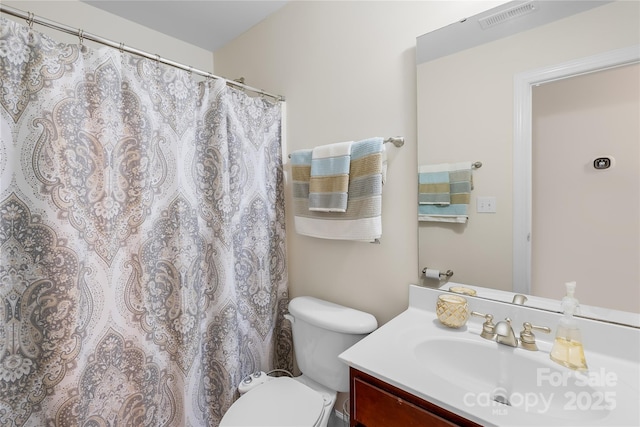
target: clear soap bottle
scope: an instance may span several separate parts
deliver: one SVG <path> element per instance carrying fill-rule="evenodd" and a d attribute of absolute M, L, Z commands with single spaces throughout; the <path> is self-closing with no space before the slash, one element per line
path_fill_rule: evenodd
<path fill-rule="evenodd" d="M 575 292 L 576 282 L 568 282 L 566 285 L 566 295 L 562 300 L 562 306 L 564 314 L 558 324 L 555 340 L 550 355 L 551 360 L 564 366 L 574 370 L 585 371 L 587 369 L 580 329 L 574 316 L 578 312 L 579 306 L 579 301 L 574 297 Z"/>

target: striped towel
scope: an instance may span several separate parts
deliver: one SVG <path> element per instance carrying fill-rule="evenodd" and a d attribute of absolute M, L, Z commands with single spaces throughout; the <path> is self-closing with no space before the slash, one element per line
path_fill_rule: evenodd
<path fill-rule="evenodd" d="M 347 197 L 349 181 L 350 157 L 352 141 L 325 145 L 317 147 L 312 150 L 312 157 L 310 181 L 309 186 L 309 210 L 315 211 L 334 212 L 345 212 L 347 207 Z"/>
<path fill-rule="evenodd" d="M 468 219 L 468 205 L 460 204 L 453 204 L 444 206 L 432 205 L 418 205 L 418 220 L 421 221 L 444 222 L 455 223 L 466 223 Z"/>
<path fill-rule="evenodd" d="M 471 161 L 441 165 L 449 169 L 449 190 L 450 202 L 448 205 L 428 204 L 419 204 L 418 209 L 418 221 L 428 221 L 458 223 L 466 223 L 468 220 L 468 207 L 470 200 L 470 193 L 473 188 Z"/>
<path fill-rule="evenodd" d="M 425 165 L 419 167 L 418 175 L 419 181 L 419 204 L 424 205 L 450 205 L 450 195 L 449 164 L 439 164 L 437 165 Z"/>
<path fill-rule="evenodd" d="M 294 206 L 294 216 L 303 215 L 309 215 L 308 211 L 310 176 L 312 157 L 312 149 L 305 149 L 303 150 L 298 150 L 291 153 L 290 158 L 292 169 L 292 183 Z"/>
<path fill-rule="evenodd" d="M 352 143 L 351 149 L 351 160 L 350 165 L 347 209 L 344 213 L 338 212 L 321 212 L 309 210 L 309 200 L 308 196 L 311 165 L 312 150 L 299 150 L 291 154 L 293 190 L 294 220 L 296 231 L 300 234 L 320 238 L 343 240 L 351 240 L 371 242 L 381 237 L 382 231 L 381 209 L 382 205 L 382 181 L 384 161 L 384 147 L 382 138 L 372 138 Z"/>
<path fill-rule="evenodd" d="M 451 204 L 470 204 L 470 193 L 473 188 L 471 162 L 463 162 L 451 164 L 449 174 Z"/>

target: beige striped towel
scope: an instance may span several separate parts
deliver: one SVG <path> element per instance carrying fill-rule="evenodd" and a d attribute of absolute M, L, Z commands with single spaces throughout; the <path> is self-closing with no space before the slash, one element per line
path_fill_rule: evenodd
<path fill-rule="evenodd" d="M 382 231 L 381 211 L 382 203 L 382 185 L 384 149 L 382 138 L 371 138 L 352 143 L 351 152 L 347 208 L 345 212 L 318 212 L 309 210 L 309 183 L 311 176 L 311 160 L 312 150 L 299 150 L 291 153 L 294 213 L 294 220 L 296 231 L 300 234 L 319 238 L 343 240 L 352 240 L 372 242 L 381 237 Z"/>

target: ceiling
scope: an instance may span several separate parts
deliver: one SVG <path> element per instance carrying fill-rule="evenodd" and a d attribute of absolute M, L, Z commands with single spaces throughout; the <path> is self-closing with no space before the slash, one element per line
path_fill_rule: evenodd
<path fill-rule="evenodd" d="M 258 1 L 238 0 L 234 1 L 204 0 L 195 1 L 189 0 L 136 0 L 132 1 L 112 0 L 80 0 L 86 3 L 116 15 L 212 52 L 217 50 L 255 25 L 285 5 L 288 1 L 280 1 L 268 0 Z"/>
<path fill-rule="evenodd" d="M 541 0 L 529 0 L 527 1 L 510 1 L 470 17 L 418 37 L 416 55 L 417 63 L 419 64 L 453 53 L 506 37 L 524 31 L 609 3 L 612 0 L 592 0 L 586 1 L 564 0 L 545 1 Z M 486 26 L 483 22 L 491 22 Z"/>

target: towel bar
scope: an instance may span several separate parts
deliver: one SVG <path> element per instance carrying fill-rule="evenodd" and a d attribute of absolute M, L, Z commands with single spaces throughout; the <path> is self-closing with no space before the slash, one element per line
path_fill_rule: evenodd
<path fill-rule="evenodd" d="M 404 144 L 404 137 L 389 137 L 382 142 L 386 143 L 391 142 L 394 146 L 398 148 L 403 146 Z"/>
<path fill-rule="evenodd" d="M 405 141 L 404 142 L 404 137 L 390 137 L 385 139 L 383 142 L 386 143 L 392 143 L 395 147 L 399 148 L 403 146 Z M 291 154 L 289 154 L 287 158 L 291 158 Z M 477 167 L 482 166 L 480 162 L 475 162 L 480 164 L 481 165 Z"/>

